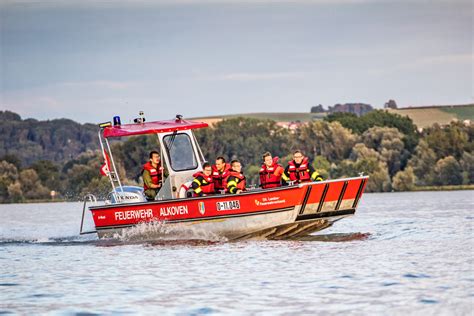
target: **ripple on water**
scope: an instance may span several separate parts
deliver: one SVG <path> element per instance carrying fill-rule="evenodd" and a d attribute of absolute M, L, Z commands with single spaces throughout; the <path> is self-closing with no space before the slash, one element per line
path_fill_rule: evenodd
<path fill-rule="evenodd" d="M 406 273 L 408 274 L 404 274 L 403 277 L 410 278 L 430 278 L 432 277 L 426 274 L 421 273 L 417 274 L 413 273 Z"/>
<path fill-rule="evenodd" d="M 401 283 L 397 282 L 386 282 L 382 283 L 382 285 L 387 287 L 390 286 L 398 285 Z"/>
<path fill-rule="evenodd" d="M 435 304 L 440 303 L 436 300 L 434 299 L 430 299 L 422 298 L 424 299 L 420 299 L 419 302 L 426 304 Z"/>
<path fill-rule="evenodd" d="M 217 310 L 215 310 L 209 307 L 204 307 L 200 308 L 189 311 L 189 315 L 196 315 L 211 314 L 217 312 Z"/>
<path fill-rule="evenodd" d="M 473 191 L 454 193 L 375 194 L 367 195 L 357 215 L 339 222 L 327 231 L 296 241 L 269 241 L 227 242 L 203 234 L 178 232 L 178 239 L 168 235 L 156 239 L 151 226 L 128 239 L 100 240 L 96 238 L 70 237 L 77 234 L 82 204 L 74 214 L 59 204 L 43 205 L 44 211 L 28 205 L 0 205 L 0 235 L 7 234 L 8 240 L 0 239 L 0 291 L 0 315 L 46 313 L 72 315 L 129 314 L 147 314 L 157 310 L 161 314 L 185 315 L 214 314 L 340 314 L 344 313 L 375 314 L 400 314 L 407 313 L 471 315 L 474 296 L 473 257 L 468 255 L 472 245 L 472 205 L 453 207 L 455 201 L 468 201 Z M 435 198 L 433 204 L 445 214 L 442 221 L 432 207 L 422 211 L 412 206 L 414 200 L 422 204 Z M 22 233 L 11 230 L 18 217 L 25 224 Z M 43 295 L 60 293 L 64 296 L 56 298 Z"/>
<path fill-rule="evenodd" d="M 31 298 L 59 298 L 63 296 L 62 294 L 57 294 L 43 293 L 39 293 L 37 294 L 33 294 L 26 297 Z"/>

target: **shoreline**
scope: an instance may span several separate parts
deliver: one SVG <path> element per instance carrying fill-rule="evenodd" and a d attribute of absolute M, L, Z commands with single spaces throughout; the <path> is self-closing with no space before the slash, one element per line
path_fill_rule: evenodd
<path fill-rule="evenodd" d="M 382 193 L 395 193 L 418 192 L 442 191 L 459 191 L 474 190 L 474 184 L 470 184 L 466 185 L 456 185 L 434 186 L 420 186 L 416 187 L 412 190 L 406 191 L 401 191 L 379 192 L 366 192 L 363 194 Z M 11 204 L 24 204 L 45 203 L 52 203 L 75 202 L 83 202 L 83 200 L 72 200 L 62 199 L 48 200 L 42 199 L 44 200 L 28 200 L 20 202 L 8 203 L 0 203 L 0 204 L 4 205 Z"/>

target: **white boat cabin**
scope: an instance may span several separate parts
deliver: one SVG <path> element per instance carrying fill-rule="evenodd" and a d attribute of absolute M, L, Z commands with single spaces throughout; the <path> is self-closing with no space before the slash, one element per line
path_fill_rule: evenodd
<path fill-rule="evenodd" d="M 146 202 L 142 187 L 128 186 L 123 186 L 119 177 L 112 153 L 110 149 L 109 138 L 125 137 L 138 135 L 155 134 L 158 138 L 157 146 L 159 148 L 162 164 L 165 168 L 168 175 L 165 180 L 162 187 L 157 196 L 156 200 L 171 199 L 183 197 L 182 185 L 188 183 L 193 180 L 193 174 L 201 170 L 205 159 L 192 131 L 194 129 L 207 127 L 208 123 L 183 120 L 181 116 L 177 115 L 175 120 L 150 122 L 145 122 L 145 118 L 136 119 L 134 124 L 127 124 L 121 125 L 119 119 L 114 118 L 114 126 L 110 122 L 102 124 L 99 133 L 99 137 L 104 159 L 108 168 L 107 174 L 112 185 L 113 190 L 111 193 L 111 203 L 125 203 Z M 148 156 L 145 156 L 144 162 L 148 161 Z"/>

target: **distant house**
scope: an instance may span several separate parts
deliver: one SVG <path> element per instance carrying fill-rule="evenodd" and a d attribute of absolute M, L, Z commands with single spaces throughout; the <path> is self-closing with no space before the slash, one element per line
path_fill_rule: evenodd
<path fill-rule="evenodd" d="M 290 130 L 291 132 L 295 132 L 298 128 L 308 123 L 306 123 L 299 121 L 292 121 L 290 122 L 277 122 L 276 125 L 283 128 Z"/>

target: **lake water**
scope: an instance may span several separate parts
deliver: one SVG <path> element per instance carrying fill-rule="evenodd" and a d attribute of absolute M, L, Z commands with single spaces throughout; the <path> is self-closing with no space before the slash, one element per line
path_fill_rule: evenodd
<path fill-rule="evenodd" d="M 92 235 L 78 236 L 82 203 L 26 204 L 0 205 L 0 314 L 47 314 L 62 315 L 125 314 L 194 315 L 219 314 L 298 315 L 302 314 L 397 315 L 401 314 L 474 315 L 474 191 L 454 191 L 450 192 L 436 192 L 364 194 L 356 215 L 343 220 L 309 240 L 227 242 L 214 238 L 202 241 L 190 241 L 194 236 L 146 242 L 129 240 L 99 241 Z"/>

